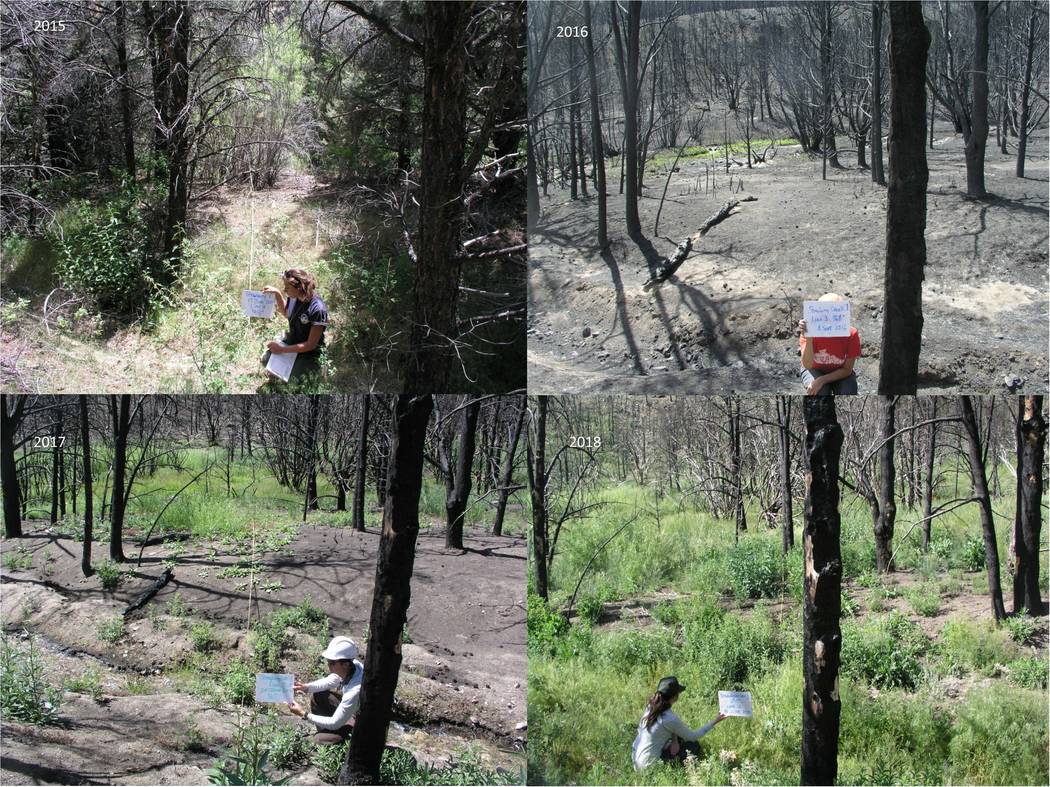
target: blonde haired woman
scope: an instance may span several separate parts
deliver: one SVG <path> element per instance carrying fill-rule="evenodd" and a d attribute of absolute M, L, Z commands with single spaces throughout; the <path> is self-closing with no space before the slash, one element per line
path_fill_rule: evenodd
<path fill-rule="evenodd" d="M 328 313 L 324 302 L 316 292 L 317 281 L 315 277 L 303 269 L 291 267 L 282 274 L 283 292 L 272 286 L 265 286 L 262 291 L 273 294 L 276 302 L 276 311 L 288 319 L 288 330 L 280 342 L 272 341 L 267 344 L 267 350 L 262 359 L 263 367 L 268 363 L 271 354 L 298 353 L 289 380 L 320 369 L 319 357 L 324 344 L 324 332 L 328 322 Z"/>

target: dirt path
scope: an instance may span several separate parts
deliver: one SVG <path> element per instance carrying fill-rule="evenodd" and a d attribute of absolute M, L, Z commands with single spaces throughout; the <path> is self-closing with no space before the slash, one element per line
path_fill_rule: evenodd
<path fill-rule="evenodd" d="M 672 179 L 660 222 L 660 238 L 651 233 L 667 168 L 647 174 L 648 187 L 639 212 L 650 241 L 639 244 L 627 237 L 619 221 L 623 214 L 623 197 L 609 194 L 611 249 L 602 256 L 591 251 L 597 210 L 596 201 L 569 203 L 567 192 L 552 190 L 530 249 L 529 358 L 530 391 L 606 393 L 799 393 L 796 326 L 803 300 L 834 290 L 849 296 L 866 355 L 857 363 L 861 392 L 875 391 L 881 330 L 886 189 L 872 186 L 867 170 L 832 171 L 827 182 L 820 181 L 820 163 L 784 147 L 771 163 L 754 168 L 733 167 L 733 192 L 723 171 L 714 175 L 719 190 L 707 194 L 704 160 L 683 160 Z M 947 391 L 1002 392 L 1004 376 L 1020 376 L 1037 389 L 1047 379 L 1047 159 L 1029 161 L 1026 180 L 1013 177 L 1013 160 L 988 147 L 986 185 L 997 197 L 983 203 L 965 199 L 961 139 L 951 137 L 939 140 L 929 155 L 928 256 L 924 294 L 924 344 L 920 362 L 921 388 L 928 393 Z M 647 293 L 643 288 L 656 262 L 668 255 L 727 199 L 756 196 L 711 230 L 671 280 Z M 1042 130 L 1032 149 L 1045 150 L 1046 134 Z"/>
<path fill-rule="evenodd" d="M 4 782 L 10 783 L 32 763 L 32 777 L 52 782 L 63 768 L 70 782 L 197 783 L 232 735 L 232 707 L 210 708 L 202 699 L 178 692 L 173 673 L 194 652 L 187 622 L 211 621 L 223 654 L 248 655 L 245 620 L 249 606 L 248 579 L 235 569 L 251 561 L 221 543 L 189 543 L 178 557 L 173 578 L 147 606 L 127 618 L 124 636 L 111 645 L 101 641 L 96 633 L 101 620 L 115 617 L 164 570 L 161 562 L 173 556 L 171 544 L 146 547 L 142 567 L 127 566 L 132 573 L 113 593 L 102 592 L 97 578 L 83 579 L 78 568 L 80 545 L 70 539 L 38 531 L 32 536 L 3 542 L 4 553 L 23 547 L 33 558 L 29 569 L 3 569 L 3 630 L 31 632 L 47 644 L 48 669 L 56 676 L 82 673 L 90 665 L 102 669 L 105 713 L 90 700 L 67 693 L 60 714 L 72 725 L 56 729 L 4 723 Z M 487 764 L 514 771 L 520 761 L 512 750 L 524 742 L 526 714 L 525 545 L 520 539 L 467 534 L 467 552 L 448 552 L 438 535 L 422 534 L 418 545 L 402 670 L 394 712 L 400 724 L 391 737 L 425 762 L 442 763 L 466 742 L 476 741 Z M 332 634 L 346 633 L 363 642 L 370 610 L 378 534 L 307 526 L 285 547 L 258 555 L 258 575 L 251 601 L 253 618 L 308 600 L 328 614 Z M 185 750 L 186 719 L 194 719 L 207 744 L 203 753 Z M 163 708 L 165 725 L 142 725 L 138 720 L 144 708 Z M 147 683 L 146 696 L 129 696 L 128 677 L 139 676 Z M 312 656 L 284 665 L 299 676 L 312 669 Z M 176 597 L 192 616 L 180 619 L 167 614 Z M 117 755 L 105 754 L 107 740 L 126 741 Z M 76 757 L 50 747 L 74 748 Z M 47 758 L 28 753 L 47 748 Z"/>
<path fill-rule="evenodd" d="M 203 351 L 197 349 L 202 294 L 220 286 L 233 314 L 238 314 L 239 290 L 276 282 L 278 273 L 293 265 L 310 269 L 328 249 L 333 234 L 349 238 L 360 232 L 354 220 L 336 224 L 331 216 L 313 203 L 335 200 L 331 189 L 308 174 L 284 176 L 273 189 L 252 193 L 225 188 L 194 207 L 189 227 L 190 260 L 203 260 L 205 266 L 186 270 L 171 306 L 162 307 L 152 325 L 101 324 L 94 316 L 75 318 L 73 308 L 54 310 L 68 296 L 59 291 L 48 305 L 48 320 L 44 320 L 45 293 L 40 293 L 13 319 L 5 318 L 0 334 L 0 383 L 4 390 L 57 393 L 118 393 L 130 390 L 145 393 L 196 393 L 215 383 L 216 372 L 202 373 Z M 269 325 L 254 319 L 248 327 L 247 345 L 221 365 L 222 380 L 229 393 L 255 393 L 266 380 L 257 363 L 264 341 L 279 335 L 283 327 L 276 318 Z M 215 342 L 223 337 L 203 335 L 201 342 Z"/>

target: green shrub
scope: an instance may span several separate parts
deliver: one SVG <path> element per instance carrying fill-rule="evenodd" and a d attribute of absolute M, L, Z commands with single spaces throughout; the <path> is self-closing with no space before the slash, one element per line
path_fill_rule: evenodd
<path fill-rule="evenodd" d="M 0 704 L 4 717 L 32 724 L 55 724 L 62 691 L 45 681 L 43 660 L 32 638 L 23 646 L 12 643 L 5 636 L 0 644 Z"/>
<path fill-rule="evenodd" d="M 776 597 L 786 590 L 786 569 L 779 548 L 774 542 L 750 539 L 740 543 L 726 553 L 726 565 L 731 591 L 736 598 L 744 598 Z"/>
<path fill-rule="evenodd" d="M 577 603 L 577 611 L 580 617 L 592 624 L 597 624 L 601 617 L 604 604 L 606 599 L 601 594 L 587 594 L 579 599 Z"/>
<path fill-rule="evenodd" d="M 939 560 L 946 563 L 950 560 L 952 552 L 953 546 L 951 539 L 945 535 L 939 538 L 931 539 L 930 546 L 930 552 Z"/>
<path fill-rule="evenodd" d="M 118 616 L 102 620 L 98 625 L 97 630 L 97 635 L 100 640 L 111 644 L 120 640 L 125 635 L 125 625 L 122 617 Z"/>
<path fill-rule="evenodd" d="M 1010 679 L 1021 687 L 1037 690 L 1045 690 L 1048 685 L 1048 663 L 1046 657 L 1023 657 L 1010 663 Z"/>
<path fill-rule="evenodd" d="M 20 546 L 7 553 L 4 557 L 4 564 L 10 569 L 14 570 L 23 569 L 29 569 L 32 565 L 32 554 L 25 546 Z"/>
<path fill-rule="evenodd" d="M 920 658 L 926 651 L 929 643 L 919 627 L 897 611 L 862 622 L 845 620 L 842 628 L 843 640 L 841 655 L 842 672 L 879 688 L 901 687 L 912 690 L 924 680 L 924 673 Z"/>
<path fill-rule="evenodd" d="M 673 602 L 660 602 L 650 610 L 651 616 L 665 626 L 676 626 L 682 624 L 685 619 L 685 613 L 681 604 Z"/>
<path fill-rule="evenodd" d="M 310 737 L 306 730 L 300 725 L 291 725 L 272 720 L 268 740 L 269 761 L 275 768 L 284 769 L 304 764 L 309 761 L 312 747 Z"/>
<path fill-rule="evenodd" d="M 1048 735 L 1046 698 L 1006 686 L 994 686 L 972 691 L 956 717 L 950 748 L 951 767 L 944 783 L 952 784 L 1048 784 Z"/>
<path fill-rule="evenodd" d="M 904 594 L 912 608 L 916 613 L 924 617 L 931 617 L 936 615 L 940 609 L 940 598 L 935 589 L 925 584 L 922 584 L 909 590 Z"/>
<path fill-rule="evenodd" d="M 553 652 L 557 638 L 568 629 L 568 623 L 563 616 L 552 610 L 542 597 L 533 593 L 529 593 L 527 601 L 527 647 L 530 654 L 534 653 L 549 655 Z"/>
<path fill-rule="evenodd" d="M 701 666 L 711 687 L 726 689 L 742 687 L 765 671 L 769 665 L 781 662 L 785 651 L 784 642 L 766 614 L 756 612 L 750 619 L 726 613 L 706 628 L 702 619 L 692 621 L 686 626 L 683 648 L 688 658 Z"/>
<path fill-rule="evenodd" d="M 76 210 L 72 226 L 51 238 L 59 253 L 57 272 L 64 286 L 77 293 L 92 297 L 100 308 L 113 310 L 126 315 L 142 314 L 147 311 L 162 290 L 161 282 L 171 280 L 170 267 L 153 251 L 154 224 L 140 191 L 133 187 L 123 188 L 117 196 L 101 204 L 84 202 Z"/>
<path fill-rule="evenodd" d="M 982 571 L 985 567 L 985 549 L 982 537 L 977 536 L 967 540 L 964 545 L 962 553 L 962 559 L 963 565 L 968 571 L 975 572 Z"/>
<path fill-rule="evenodd" d="M 1016 643 L 1022 644 L 1026 644 L 1040 628 L 1039 620 L 1028 616 L 1023 608 L 1019 613 L 1006 618 L 1003 622 L 1006 629 Z"/>
<path fill-rule="evenodd" d="M 214 650 L 219 646 L 219 641 L 216 635 L 214 627 L 210 622 L 201 622 L 191 626 L 189 634 L 195 651 L 202 653 L 206 653 Z"/>
<path fill-rule="evenodd" d="M 95 567 L 95 572 L 104 590 L 112 592 L 121 584 L 124 578 L 124 574 L 117 563 L 108 560 L 101 563 Z"/>
<path fill-rule="evenodd" d="M 336 745 L 315 745 L 310 760 L 311 765 L 316 769 L 322 781 L 327 784 L 336 784 L 339 770 L 346 755 L 346 751 L 349 746 L 349 741 Z"/>
<path fill-rule="evenodd" d="M 96 667 L 92 666 L 85 670 L 81 675 L 68 678 L 64 681 L 63 686 L 66 690 L 71 692 L 85 694 L 91 697 L 94 701 L 99 702 L 102 698 L 102 680 L 100 670 Z"/>
<path fill-rule="evenodd" d="M 961 674 L 967 671 L 973 671 L 990 674 L 997 664 L 1004 665 L 1017 656 L 1018 649 L 1007 631 L 996 627 L 989 621 L 974 621 L 958 618 L 952 618 L 943 626 L 938 645 L 942 666 L 948 673 Z"/>
<path fill-rule="evenodd" d="M 254 704 L 255 673 L 251 665 L 245 661 L 239 659 L 228 663 L 225 675 L 222 678 L 222 687 L 224 695 L 231 703 L 242 705 L 250 705 Z"/>
<path fill-rule="evenodd" d="M 650 666 L 670 660 L 677 650 L 673 636 L 668 630 L 651 628 L 646 630 L 626 630 L 611 632 L 595 639 L 594 646 L 598 658 L 612 667 L 627 667 L 634 668 L 640 665 Z"/>

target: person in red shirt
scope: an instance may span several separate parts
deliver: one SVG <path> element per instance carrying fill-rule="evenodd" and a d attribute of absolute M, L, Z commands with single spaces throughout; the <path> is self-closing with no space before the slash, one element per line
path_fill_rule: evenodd
<path fill-rule="evenodd" d="M 800 374 L 802 383 L 808 395 L 854 395 L 858 393 L 858 385 L 854 365 L 856 359 L 861 356 L 861 345 L 858 331 L 852 326 L 848 337 L 806 337 L 807 326 L 805 320 L 799 320 L 801 364 Z M 829 293 L 819 297 L 821 301 L 845 301 L 841 295 Z"/>

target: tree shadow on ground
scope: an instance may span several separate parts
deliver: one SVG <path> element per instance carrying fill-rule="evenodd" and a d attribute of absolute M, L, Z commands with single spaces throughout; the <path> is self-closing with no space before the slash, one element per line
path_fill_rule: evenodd
<path fill-rule="evenodd" d="M 646 373 L 640 358 L 638 345 L 631 327 L 627 312 L 626 298 L 622 278 L 618 264 L 613 253 L 609 247 L 601 251 L 601 258 L 608 268 L 616 295 L 617 318 L 623 327 L 624 337 L 630 351 L 634 369 L 637 374 L 642 375 Z M 609 332 L 615 328 L 615 321 Z"/>

